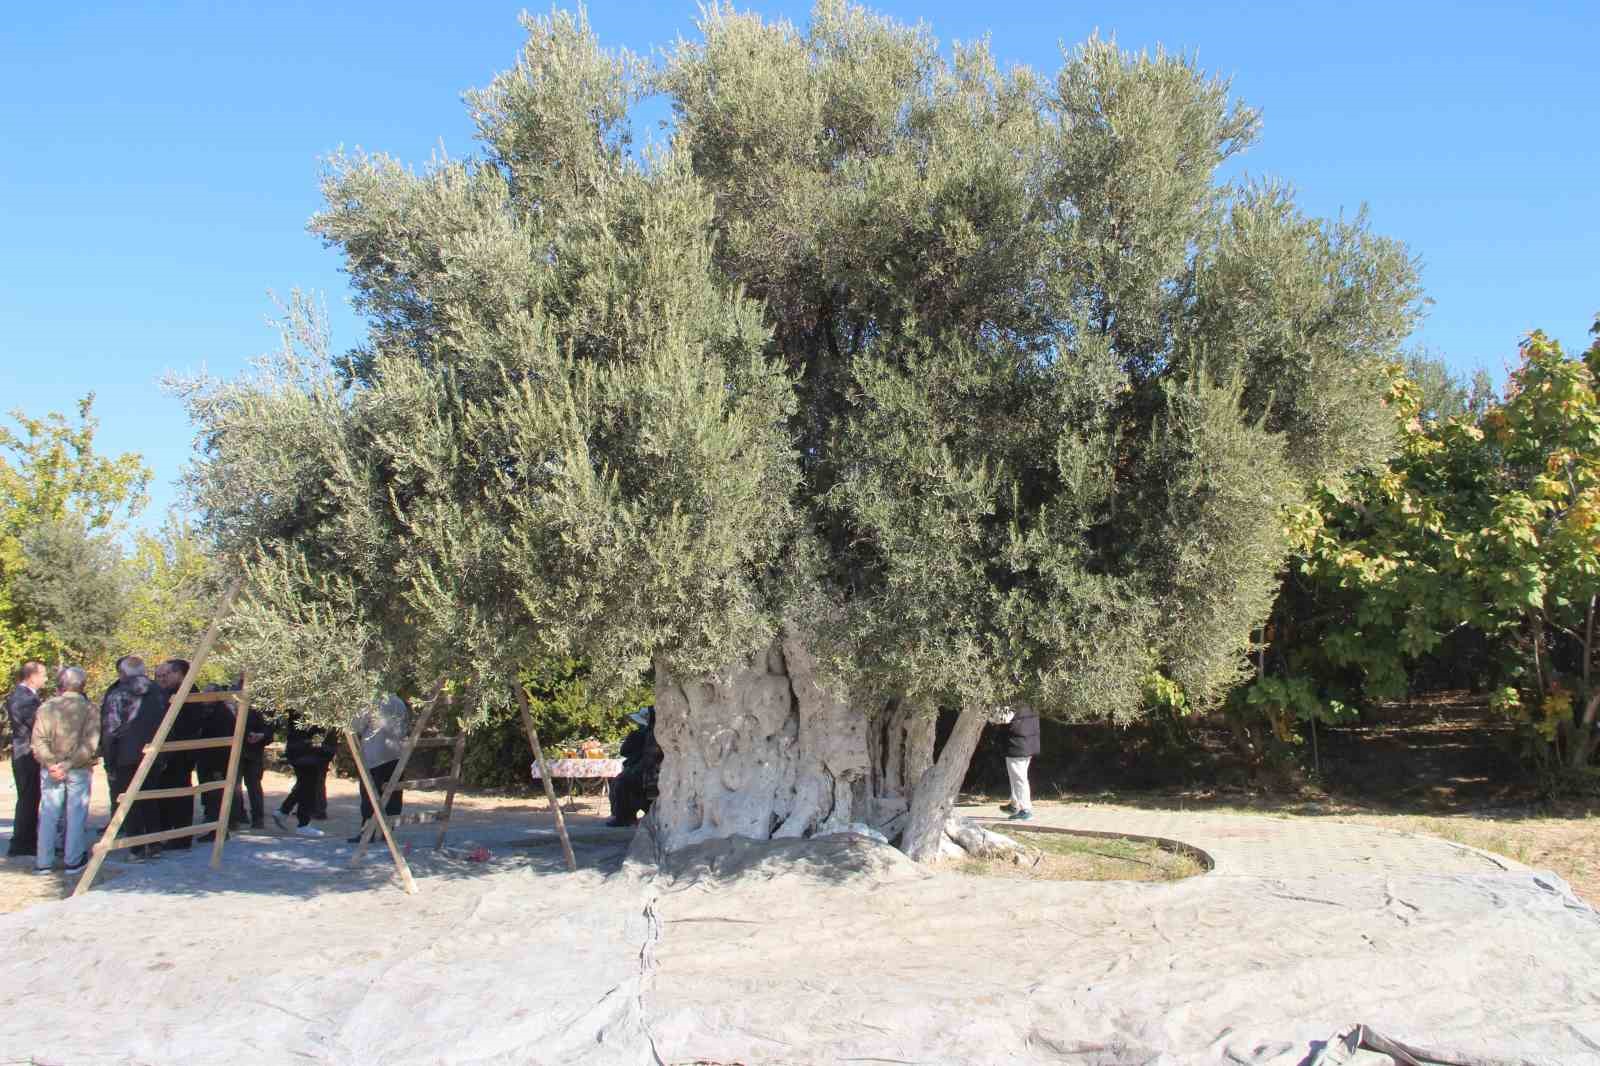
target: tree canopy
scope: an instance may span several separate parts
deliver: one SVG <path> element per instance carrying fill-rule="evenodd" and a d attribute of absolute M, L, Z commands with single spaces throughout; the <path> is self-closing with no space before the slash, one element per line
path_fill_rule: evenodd
<path fill-rule="evenodd" d="M 97 428 L 92 393 L 79 403 L 76 423 L 58 412 L 35 418 L 20 410 L 10 412 L 17 429 L 0 428 L 0 659 L 13 667 L 28 657 L 59 664 L 65 657 L 86 665 L 105 654 L 117 627 L 126 583 L 120 566 L 121 548 L 113 539 L 123 520 L 134 517 L 143 506 L 150 473 L 136 453 L 107 457 L 94 451 Z"/>
<path fill-rule="evenodd" d="M 1600 339 L 1579 357 L 1567 356 L 1556 342 L 1537 331 L 1526 338 L 1502 399 L 1445 418 L 1429 417 L 1420 383 L 1397 377 L 1394 388 L 1402 448 L 1391 462 L 1365 470 L 1343 487 L 1324 487 L 1290 522 L 1310 594 L 1284 606 L 1279 637 L 1284 645 L 1273 691 L 1291 693 L 1301 716 L 1322 714 L 1331 703 L 1402 696 L 1418 661 L 1439 648 L 1450 634 L 1469 628 L 1484 641 L 1473 668 L 1499 708 L 1524 727 L 1544 757 L 1581 770 L 1593 758 L 1600 715 L 1595 610 L 1600 587 L 1600 409 Z"/>
<path fill-rule="evenodd" d="M 1129 53 L 1096 38 L 1065 54 L 1055 78 L 1001 66 L 982 43 L 941 49 L 928 31 L 825 0 L 805 28 L 710 6 L 691 40 L 652 62 L 601 46 L 580 14 L 531 18 L 518 64 L 468 96 L 482 151 L 415 172 L 386 157 L 342 156 L 331 161 L 314 230 L 341 252 L 370 331 L 356 350 L 332 354 L 306 302 L 290 308 L 284 349 L 243 380 L 182 383 L 203 454 L 188 482 L 207 536 L 248 563 L 253 580 L 230 639 L 277 695 L 342 714 L 397 678 L 468 678 L 484 706 L 496 703 L 532 657 L 585 659 L 596 687 L 616 693 L 653 667 L 684 678 L 717 672 L 767 646 L 781 628 L 803 631 L 851 698 L 979 708 L 1027 699 L 1058 715 L 1136 715 L 1152 675 L 1177 685 L 1197 707 L 1215 703 L 1244 673 L 1252 633 L 1267 617 L 1289 549 L 1280 511 L 1359 466 L 1382 463 L 1394 445 L 1386 374 L 1419 309 L 1416 269 L 1401 244 L 1372 234 L 1363 215 L 1331 222 L 1302 215 L 1286 185 L 1220 180 L 1218 167 L 1256 140 L 1260 118 L 1185 56 Z M 630 109 L 651 92 L 672 104 L 670 143 L 636 146 Z"/>

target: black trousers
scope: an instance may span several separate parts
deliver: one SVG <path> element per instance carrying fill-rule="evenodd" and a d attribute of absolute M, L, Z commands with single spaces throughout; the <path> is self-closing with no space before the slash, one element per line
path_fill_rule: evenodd
<path fill-rule="evenodd" d="M 252 757 L 246 753 L 241 755 L 239 785 L 240 792 L 235 801 L 236 808 L 242 815 L 246 809 L 244 802 L 246 793 L 249 799 L 248 820 L 251 825 L 258 827 L 263 824 L 265 816 L 263 785 L 264 758 L 259 755 Z"/>
<path fill-rule="evenodd" d="M 317 811 L 319 801 L 325 804 L 325 786 L 328 763 L 302 763 L 294 767 L 295 783 L 280 809 L 283 814 L 295 813 L 300 827 L 308 825 Z"/>
<path fill-rule="evenodd" d="M 123 823 L 118 837 L 126 837 L 159 831 L 162 827 L 161 800 L 140 800 L 133 805 Z M 115 809 L 115 803 L 127 790 L 138 768 L 136 763 L 124 766 L 108 767 L 108 781 Z M 146 783 L 147 789 L 156 787 L 153 773 Z"/>
<path fill-rule="evenodd" d="M 373 785 L 380 797 L 398 764 L 398 759 L 369 768 L 369 773 L 372 777 Z M 385 809 L 386 816 L 399 816 L 403 809 L 403 789 L 397 787 L 390 797 Z M 361 817 L 363 824 L 372 817 L 377 797 L 370 797 L 362 784 L 360 801 Z"/>
<path fill-rule="evenodd" d="M 631 824 L 636 820 L 638 811 L 649 806 L 644 785 L 643 768 L 629 768 L 610 780 L 609 786 L 610 802 L 613 819 Z"/>
<path fill-rule="evenodd" d="M 30 753 L 25 755 L 12 757 L 12 767 L 15 784 L 16 800 L 11 837 L 7 854 L 11 856 L 34 856 L 37 852 L 38 813 L 41 795 L 39 763 Z"/>
<path fill-rule="evenodd" d="M 179 752 L 161 756 L 157 766 L 158 788 L 184 788 L 193 786 L 194 758 L 189 753 Z M 194 824 L 194 796 L 185 796 L 154 801 L 159 804 L 160 829 L 165 830 L 186 828 Z M 164 842 L 164 847 L 168 849 L 186 849 L 192 847 L 193 837 L 183 836 Z"/>
<path fill-rule="evenodd" d="M 227 775 L 227 757 L 218 760 L 196 761 L 196 772 L 199 783 L 208 783 L 225 780 Z M 222 790 L 212 790 L 201 794 L 201 802 L 205 822 L 216 822 L 220 817 L 222 798 Z M 236 803 L 230 812 L 230 827 L 242 821 L 242 815 Z"/>

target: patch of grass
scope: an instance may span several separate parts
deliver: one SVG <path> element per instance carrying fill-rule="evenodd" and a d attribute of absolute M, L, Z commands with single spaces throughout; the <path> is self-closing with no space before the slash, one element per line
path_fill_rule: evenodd
<path fill-rule="evenodd" d="M 1326 798 L 1314 800 L 1184 790 L 1180 792 L 1103 791 L 1092 795 L 1065 795 L 1064 802 L 1143 810 L 1196 811 L 1290 819 L 1324 819 L 1434 837 L 1501 855 L 1528 866 L 1552 871 L 1569 883 L 1577 895 L 1594 905 L 1600 905 L 1600 802 L 1571 800 L 1488 811 L 1441 814 L 1391 809 Z M 980 795 L 967 802 L 993 804 Z"/>
<path fill-rule="evenodd" d="M 959 872 L 971 875 L 997 876 L 1032 880 L 1135 881 L 1151 882 L 1177 880 L 1204 872 L 1202 866 L 1190 855 L 1172 851 L 1154 843 L 1123 838 L 1109 838 L 1014 828 L 1007 826 L 1004 833 L 1019 843 L 1038 849 L 1039 859 L 1035 864 L 1016 863 L 1008 859 L 964 859 L 956 867 Z"/>

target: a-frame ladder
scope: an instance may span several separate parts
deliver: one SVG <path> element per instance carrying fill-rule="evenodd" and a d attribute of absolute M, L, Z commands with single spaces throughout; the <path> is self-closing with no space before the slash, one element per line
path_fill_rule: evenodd
<path fill-rule="evenodd" d="M 364 823 L 359 840 L 350 860 L 352 867 L 363 858 L 375 831 L 382 830 L 387 840 L 392 838 L 391 828 L 401 825 L 438 822 L 440 826 L 434 849 L 442 848 L 446 836 L 456 794 L 460 787 L 466 737 L 464 732 L 452 737 L 423 737 L 436 708 L 442 703 L 444 679 L 440 679 L 414 723 L 380 796 L 375 791 L 360 754 L 359 740 L 352 731 L 347 731 L 347 741 L 361 770 L 361 779 L 367 795 L 375 804 L 374 815 Z M 391 819 L 386 812 L 387 805 L 395 790 L 407 787 L 418 789 L 447 788 L 445 803 L 441 811 L 404 815 Z M 452 748 L 451 770 L 447 776 L 419 779 L 402 778 L 416 750 L 443 747 Z"/>
<path fill-rule="evenodd" d="M 352 867 L 362 859 L 376 829 L 383 833 L 408 892 L 415 891 L 409 868 L 395 842 L 386 807 L 393 790 L 400 787 L 435 787 L 447 783 L 449 790 L 435 847 L 442 846 L 455 793 L 459 786 L 465 739 L 464 734 L 453 738 L 424 738 L 423 733 L 441 697 L 445 680 L 440 678 L 427 704 L 416 720 L 371 818 L 363 827 L 360 839 L 350 861 Z M 541 767 L 543 784 L 554 816 L 557 832 L 569 870 L 576 871 L 577 866 L 562 812 L 550 781 L 550 776 L 525 692 L 518 680 L 514 685 L 523 724 L 536 760 Z M 419 747 L 454 746 L 452 769 L 449 777 L 407 781 L 400 780 L 414 752 Z M 360 745 L 353 732 L 346 729 L 346 738 L 368 797 L 377 795 L 360 754 Z"/>
<path fill-rule="evenodd" d="M 74 897 L 86 893 L 93 885 L 108 854 L 114 850 L 214 832 L 210 867 L 219 870 L 237 785 L 239 767 L 249 708 L 248 679 L 239 692 L 192 694 L 193 685 L 220 632 L 220 628 L 245 580 L 241 573 L 228 588 L 194 654 L 187 673 L 172 699 L 127 789 L 120 800 L 104 835 L 92 848 L 90 861 L 74 890 Z M 221 788 L 222 798 L 217 821 L 170 830 L 119 837 L 134 802 L 194 796 Z M 148 789 L 142 788 L 157 758 L 168 752 L 211 749 L 227 746 L 231 749 L 225 779 L 182 788 Z M 237 707 L 233 737 L 167 742 L 167 738 L 182 707 L 188 703 L 236 701 Z M 398 872 L 408 893 L 415 893 L 415 886 L 402 854 L 386 829 L 385 835 Z M 359 773 L 371 792 L 371 783 L 360 760 L 358 746 L 353 748 Z"/>
<path fill-rule="evenodd" d="M 73 896 L 83 895 L 92 887 L 110 851 L 214 832 L 210 868 L 219 868 L 232 810 L 249 702 L 248 681 L 238 692 L 192 693 L 193 683 L 216 641 L 222 623 L 242 585 L 242 574 L 228 588 L 195 652 L 188 669 L 150 743 L 146 746 L 140 763 L 101 840 L 93 845 L 89 864 L 74 889 Z M 222 795 L 217 821 L 121 838 L 120 831 L 135 802 L 177 798 L 192 798 L 205 792 L 221 789 Z M 164 753 L 211 749 L 229 747 L 227 774 L 222 781 L 177 788 L 143 789 L 156 760 Z M 237 709 L 233 736 L 168 742 L 166 738 L 185 704 L 236 701 Z"/>

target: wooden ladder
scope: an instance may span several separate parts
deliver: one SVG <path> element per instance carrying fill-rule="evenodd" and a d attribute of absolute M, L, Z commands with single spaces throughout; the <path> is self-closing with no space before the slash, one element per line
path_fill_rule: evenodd
<path fill-rule="evenodd" d="M 460 787 L 466 737 L 464 732 L 451 737 L 439 736 L 424 737 L 423 733 L 442 699 L 444 680 L 440 679 L 408 735 L 394 769 L 375 803 L 374 815 L 364 823 L 359 840 L 350 860 L 352 867 L 362 859 L 376 831 L 381 830 L 393 849 L 392 828 L 408 824 L 440 824 L 434 846 L 436 850 L 442 847 L 448 830 L 455 797 Z M 394 790 L 408 788 L 415 789 L 446 789 L 446 797 L 442 810 L 407 814 L 391 818 L 385 812 Z M 436 777 L 404 779 L 404 774 L 417 750 L 447 748 L 452 750 L 450 774 Z M 359 739 L 348 729 L 346 737 L 368 797 L 377 795 L 360 753 Z M 401 880 L 410 882 L 408 864 Z"/>
<path fill-rule="evenodd" d="M 445 679 L 440 678 L 403 747 L 393 772 L 374 808 L 374 815 L 364 825 L 350 862 L 352 867 L 362 859 L 375 831 L 381 831 L 389 847 L 407 893 L 416 892 L 411 872 L 393 836 L 392 825 L 438 821 L 442 823 L 435 844 L 436 849 L 443 845 L 456 793 L 459 788 L 465 743 L 464 733 L 453 737 L 424 737 L 423 732 L 441 700 Z M 524 728 L 534 755 L 541 768 L 543 784 L 554 818 L 557 832 L 568 869 L 575 872 L 577 865 L 560 806 L 554 791 L 525 691 L 519 680 L 514 687 Z M 397 818 L 393 824 L 386 814 L 386 805 L 396 787 L 436 788 L 441 785 L 448 787 L 444 810 Z M 448 777 L 403 781 L 402 776 L 414 752 L 420 748 L 453 746 L 452 768 Z M 363 786 L 368 796 L 378 795 L 361 756 L 359 741 L 351 730 L 346 729 L 345 736 Z"/>
<path fill-rule="evenodd" d="M 90 860 L 72 895 L 81 896 L 91 889 L 108 854 L 115 850 L 214 832 L 210 868 L 219 870 L 236 790 L 242 746 L 249 712 L 248 677 L 238 692 L 192 693 L 194 682 L 215 643 L 223 623 L 245 580 L 242 574 L 230 584 L 190 662 L 189 669 L 168 707 L 128 787 L 119 801 L 102 839 L 92 847 Z M 217 821 L 177 829 L 120 837 L 121 830 L 135 802 L 194 796 L 221 789 L 222 797 Z M 144 785 L 157 759 L 164 753 L 229 747 L 230 751 L 225 780 L 188 787 L 145 789 Z M 183 705 L 230 700 L 237 702 L 233 737 L 175 741 L 166 740 Z M 408 893 L 417 891 L 402 854 L 385 827 L 385 833 L 396 868 Z M 371 793 L 371 784 L 359 759 L 359 747 L 352 745 L 358 768 Z"/>
<path fill-rule="evenodd" d="M 214 832 L 210 868 L 220 869 L 222 852 L 230 820 L 249 705 L 248 681 L 236 692 L 192 693 L 193 685 L 219 633 L 220 626 L 242 585 L 242 575 L 230 585 L 197 649 L 186 673 L 150 743 L 144 747 L 143 757 L 102 838 L 92 846 L 90 862 L 74 889 L 73 896 L 85 895 L 93 885 L 109 852 Z M 120 837 L 121 830 L 135 802 L 190 797 L 222 789 L 218 820 L 167 830 Z M 224 748 L 230 749 L 225 779 L 186 787 L 147 789 L 143 787 L 157 759 L 166 753 Z M 186 704 L 233 701 L 237 702 L 233 736 L 175 741 L 166 740 L 180 711 Z"/>

